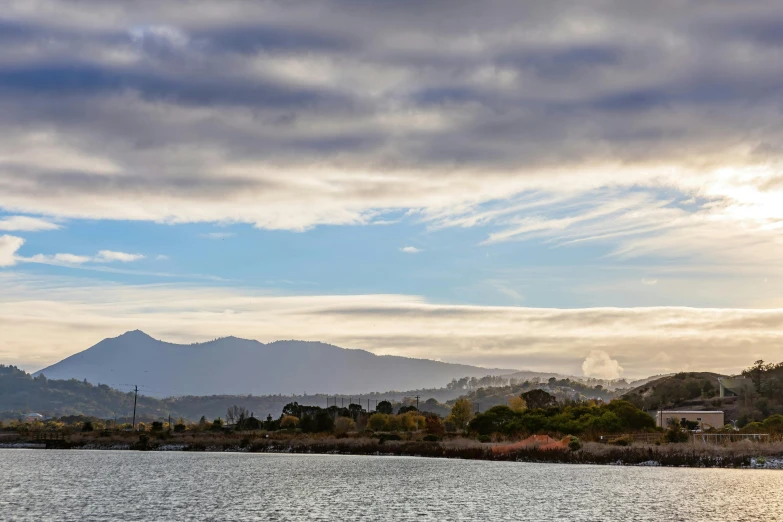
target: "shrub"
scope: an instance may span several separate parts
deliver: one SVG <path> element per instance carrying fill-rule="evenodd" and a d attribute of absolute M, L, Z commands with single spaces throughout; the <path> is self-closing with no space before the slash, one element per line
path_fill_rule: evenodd
<path fill-rule="evenodd" d="M 84 432 L 92 432 L 94 429 L 93 425 L 91 421 L 87 421 L 83 423 L 81 431 Z"/>
<path fill-rule="evenodd" d="M 299 425 L 300 419 L 292 415 L 286 415 L 281 418 L 280 425 L 281 429 L 295 429 Z"/>
<path fill-rule="evenodd" d="M 387 441 L 399 441 L 403 439 L 398 435 L 396 434 L 391 433 L 393 434 L 382 434 L 379 438 L 379 444 L 383 444 Z"/>
<path fill-rule="evenodd" d="M 630 446 L 633 442 L 633 438 L 627 435 L 625 435 L 609 440 L 609 444 L 620 446 Z"/>
<path fill-rule="evenodd" d="M 568 446 L 571 451 L 579 451 L 582 447 L 583 445 L 580 439 L 572 435 L 569 439 Z"/>
<path fill-rule="evenodd" d="M 355 422 L 351 419 L 347 417 L 339 417 L 335 422 L 335 432 L 338 434 L 344 434 L 355 429 Z"/>
<path fill-rule="evenodd" d="M 664 440 L 669 443 L 683 443 L 689 441 L 689 436 L 688 432 L 682 429 L 679 424 L 675 424 L 670 427 L 664 434 Z"/>
<path fill-rule="evenodd" d="M 492 440 L 490 435 L 483 434 L 478 436 L 478 441 L 484 443 L 488 443 Z"/>
<path fill-rule="evenodd" d="M 423 440 L 426 442 L 437 442 L 441 439 L 437 435 L 431 434 L 429 434 L 424 436 Z"/>

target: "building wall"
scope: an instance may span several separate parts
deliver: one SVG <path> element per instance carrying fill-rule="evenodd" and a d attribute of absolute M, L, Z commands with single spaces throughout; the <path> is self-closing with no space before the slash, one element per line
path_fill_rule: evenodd
<path fill-rule="evenodd" d="M 716 428 L 722 428 L 725 424 L 723 411 L 715 412 L 693 411 L 686 412 L 680 411 L 658 411 L 656 414 L 656 426 L 667 428 L 669 425 L 669 419 L 675 419 L 679 421 L 684 419 L 690 422 L 698 422 L 703 429 Z"/>

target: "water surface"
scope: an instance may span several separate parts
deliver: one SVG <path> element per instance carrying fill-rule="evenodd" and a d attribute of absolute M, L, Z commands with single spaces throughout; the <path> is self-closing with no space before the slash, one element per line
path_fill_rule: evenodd
<path fill-rule="evenodd" d="M 0 521 L 169 521 L 173 520 L 374 521 L 480 521 L 618 521 L 783 520 L 783 472 L 771 470 L 739 470 L 566 465 L 388 457 L 108 451 L 0 450 Z"/>

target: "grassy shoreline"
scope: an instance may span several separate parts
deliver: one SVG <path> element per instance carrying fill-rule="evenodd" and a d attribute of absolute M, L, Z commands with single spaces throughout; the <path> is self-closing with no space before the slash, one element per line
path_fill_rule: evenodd
<path fill-rule="evenodd" d="M 783 443 L 737 443 L 721 446 L 692 443 L 654 445 L 637 443 L 625 447 L 589 442 L 577 451 L 543 450 L 539 448 L 524 448 L 502 453 L 492 452 L 492 443 L 482 443 L 472 439 L 456 438 L 435 442 L 427 442 L 420 440 L 385 440 L 367 437 L 303 437 L 299 436 L 264 438 L 211 435 L 197 437 L 187 436 L 140 437 L 136 434 L 124 434 L 106 438 L 78 435 L 65 440 L 39 441 L 22 438 L 0 441 L 0 448 L 25 446 L 44 449 L 134 450 L 139 451 L 198 451 L 385 456 L 409 456 L 413 457 L 549 463 L 645 466 L 726 468 L 760 468 L 783 469 Z"/>

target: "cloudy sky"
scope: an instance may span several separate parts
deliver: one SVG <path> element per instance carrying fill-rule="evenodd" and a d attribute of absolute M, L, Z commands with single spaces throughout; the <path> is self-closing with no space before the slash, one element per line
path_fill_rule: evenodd
<path fill-rule="evenodd" d="M 6 0 L 0 18 L 0 361 L 34 371 L 105 338 L 136 327 L 165 340 L 193 342 L 231 334 L 267 341 L 297 337 L 393 354 L 494 366 L 552 370 L 606 377 L 632 377 L 683 369 L 735 372 L 758 359 L 783 361 L 783 118 L 783 10 L 776 1 L 539 2 L 499 1 L 198 1 Z"/>

